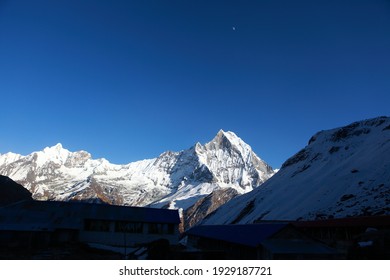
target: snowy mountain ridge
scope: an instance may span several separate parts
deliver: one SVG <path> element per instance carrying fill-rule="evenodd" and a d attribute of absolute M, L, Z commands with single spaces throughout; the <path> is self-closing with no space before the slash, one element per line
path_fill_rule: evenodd
<path fill-rule="evenodd" d="M 25 156 L 9 153 L 0 156 L 0 174 L 7 176 L 21 184 L 30 191 L 35 199 L 46 200 L 83 200 L 121 205 L 165 207 L 187 208 L 193 205 L 200 198 L 208 195 L 217 189 L 232 188 L 241 194 L 247 192 L 260 185 L 274 174 L 272 168 L 259 158 L 248 145 L 232 132 L 225 132 L 221 129 L 213 140 L 204 145 L 198 143 L 189 149 L 178 152 L 164 152 L 157 158 L 138 161 L 123 165 L 112 164 L 104 159 L 92 159 L 91 154 L 85 151 L 71 152 L 59 144 Z"/>
<path fill-rule="evenodd" d="M 231 200 L 222 206 L 204 220 L 204 224 L 254 223 L 263 220 L 305 220 L 364 215 L 390 215 L 390 117 L 379 117 L 353 123 L 343 127 L 319 132 L 310 139 L 308 145 L 285 162 L 279 171 L 259 188 Z"/>

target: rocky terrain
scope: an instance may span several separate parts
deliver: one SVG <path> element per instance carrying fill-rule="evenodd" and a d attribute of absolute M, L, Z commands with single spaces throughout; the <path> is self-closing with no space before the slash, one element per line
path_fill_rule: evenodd
<path fill-rule="evenodd" d="M 22 186 L 23 185 L 18 184 L 9 178 L 5 176 L 0 176 L 0 206 L 2 206 L 13 203 L 23 200 L 31 200 L 31 193 Z"/>

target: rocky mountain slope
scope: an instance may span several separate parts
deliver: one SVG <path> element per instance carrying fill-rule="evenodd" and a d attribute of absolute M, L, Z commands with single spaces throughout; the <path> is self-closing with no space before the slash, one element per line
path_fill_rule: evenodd
<path fill-rule="evenodd" d="M 187 209 L 200 199 L 219 189 L 234 189 L 239 195 L 252 190 L 263 183 L 274 174 L 273 169 L 258 157 L 251 148 L 232 132 L 225 132 L 221 130 L 212 141 L 204 145 L 198 143 L 189 149 L 178 152 L 165 152 L 157 158 L 139 161 L 123 165 L 110 164 L 106 159 L 93 159 L 89 153 L 84 151 L 71 152 L 63 148 L 61 144 L 24 156 L 12 153 L 0 155 L 0 173 L 11 178 L 22 185 L 30 191 L 35 199 L 44 200 L 81 200 L 95 202 L 103 202 L 120 205 L 145 206 L 179 208 Z"/>
<path fill-rule="evenodd" d="M 204 220 L 204 224 L 252 223 L 261 220 L 280 220 L 319 219 L 333 217 L 341 217 L 363 215 L 377 215 L 390 214 L 390 117 L 380 117 L 353 123 L 344 127 L 319 132 L 312 137 L 307 146 L 285 162 L 279 172 L 260 187 L 253 191 L 233 199 L 219 208 Z"/>
<path fill-rule="evenodd" d="M 184 211 L 183 225 L 184 231 L 194 226 L 199 223 L 208 215 L 233 198 L 238 196 L 239 194 L 235 189 L 231 188 L 226 188 L 224 189 L 216 189 L 210 194 L 200 199 L 193 205 Z"/>

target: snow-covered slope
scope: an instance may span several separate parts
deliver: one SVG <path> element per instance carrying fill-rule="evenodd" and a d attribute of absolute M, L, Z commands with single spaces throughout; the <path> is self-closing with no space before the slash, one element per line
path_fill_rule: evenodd
<path fill-rule="evenodd" d="M 212 141 L 204 145 L 198 143 L 189 149 L 178 152 L 165 152 L 157 158 L 130 163 L 126 165 L 114 165 L 103 159 L 92 159 L 91 155 L 85 151 L 71 152 L 63 148 L 61 144 L 25 156 L 9 153 L 0 156 L 0 174 L 8 176 L 28 189 L 35 199 L 46 200 L 72 200 L 101 201 L 121 205 L 144 206 L 151 204 L 155 207 L 173 207 L 186 209 L 192 205 L 199 199 L 211 193 L 216 189 L 232 188 L 241 194 L 250 191 L 261 184 L 274 174 L 273 169 L 256 156 L 249 146 L 232 132 L 225 132 L 221 130 Z"/>
<path fill-rule="evenodd" d="M 252 223 L 257 221 L 274 219 L 281 220 L 310 219 L 318 219 L 330 217 L 340 217 L 360 215 L 377 215 L 390 214 L 390 117 L 380 117 L 353 123 L 345 127 L 319 132 L 312 137 L 307 146 L 285 162 L 279 172 L 260 187 L 253 191 L 233 199 L 208 216 L 203 223 L 207 224 Z"/>

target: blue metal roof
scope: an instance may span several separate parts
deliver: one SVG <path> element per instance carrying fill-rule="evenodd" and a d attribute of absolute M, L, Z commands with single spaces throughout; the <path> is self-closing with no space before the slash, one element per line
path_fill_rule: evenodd
<path fill-rule="evenodd" d="M 272 240 L 265 240 L 262 244 L 263 246 L 273 253 L 288 254 L 309 254 L 313 255 L 322 254 L 329 254 L 333 255 L 338 254 L 337 250 L 329 247 L 324 244 L 312 241 L 313 240 L 296 240 L 278 239 Z"/>
<path fill-rule="evenodd" d="M 229 242 L 248 246 L 252 247 L 256 247 L 262 243 L 265 240 L 275 234 L 288 225 L 287 223 L 262 223 L 260 224 L 230 225 L 212 225 L 198 226 L 191 229 L 186 232 L 187 235 L 207 238 Z"/>

